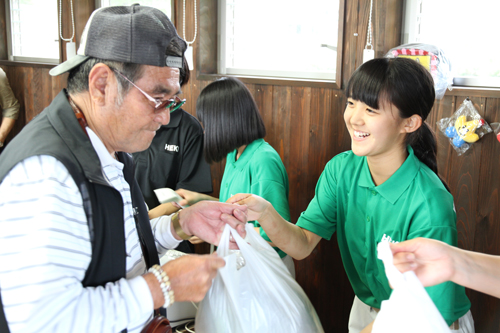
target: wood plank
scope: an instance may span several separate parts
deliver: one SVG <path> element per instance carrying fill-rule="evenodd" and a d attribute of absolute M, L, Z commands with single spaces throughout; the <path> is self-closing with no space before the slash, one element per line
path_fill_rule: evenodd
<path fill-rule="evenodd" d="M 474 233 L 478 200 L 479 163 L 481 154 L 482 142 L 478 141 L 472 145 L 463 155 L 459 156 L 454 152 L 449 160 L 452 167 L 450 174 L 450 187 L 455 199 L 455 203 L 457 215 L 458 246 L 468 250 L 473 249 L 474 237 Z M 484 99 L 471 98 L 471 100 L 482 116 L 484 116 L 484 111 L 478 106 L 484 103 Z M 461 103 L 457 102 L 457 110 Z"/>
<path fill-rule="evenodd" d="M 267 133 L 268 142 L 279 154 L 284 162 L 285 165 L 288 165 L 288 155 L 289 147 L 288 142 L 290 119 L 289 114 L 291 106 L 291 87 L 287 86 L 273 86 L 272 115 L 272 123 L 270 133 Z"/>
<path fill-rule="evenodd" d="M 500 255 L 500 244 L 499 240 L 500 230 L 500 197 L 499 192 L 500 178 L 498 170 L 500 170 L 500 142 L 497 141 L 495 134 L 487 134 L 481 140 L 482 145 L 479 169 L 478 192 L 478 199 L 477 212 L 475 218 L 474 251 L 495 255 Z M 469 289 L 468 294 L 472 304 L 472 310 L 477 332 L 495 332 L 500 331 L 500 300 L 494 297 L 483 294 Z M 484 116 L 487 122 L 500 122 L 500 99 L 496 98 L 487 98 L 483 104 L 485 111 Z"/>
<path fill-rule="evenodd" d="M 287 160 L 286 167 L 289 179 L 289 198 L 291 221 L 295 222 L 298 218 L 300 214 L 307 206 L 310 200 L 306 194 L 309 190 L 308 182 L 308 169 L 310 158 L 308 151 L 309 149 L 309 133 L 311 105 L 311 94 L 312 88 L 292 88 L 291 105 L 290 113 L 291 115 L 289 145 L 290 145 L 289 156 Z"/>
<path fill-rule="evenodd" d="M 438 127 L 437 122 L 444 118 L 450 118 L 455 110 L 455 102 L 456 98 L 453 96 L 444 96 L 444 98 L 435 102 L 433 109 L 426 120 L 428 125 L 432 128 L 435 133 L 437 142 L 437 159 L 439 175 L 449 184 L 450 180 L 451 164 L 448 163 L 451 155 L 456 153 L 455 152 L 447 137 L 442 133 Z"/>
<path fill-rule="evenodd" d="M 6 7 L 4 1 L 1 1 L 0 6 L 0 59 L 5 60 L 9 59 L 8 58 L 7 37 L 7 28 L 6 11 Z"/>

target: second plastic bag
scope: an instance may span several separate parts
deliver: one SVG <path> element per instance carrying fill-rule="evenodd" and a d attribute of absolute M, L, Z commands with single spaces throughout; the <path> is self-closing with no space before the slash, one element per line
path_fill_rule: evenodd
<path fill-rule="evenodd" d="M 226 225 L 217 251 L 218 255 L 226 260 L 226 266 L 220 269 L 213 282 L 212 286 L 198 308 L 195 330 L 198 333 L 246 333 L 263 332 L 282 333 L 305 332 L 324 332 L 316 312 L 304 291 L 292 277 L 276 252 L 253 228 L 253 224 L 246 224 L 247 237 L 243 240 L 235 230 Z M 231 234 L 238 245 L 240 251 L 233 251 L 229 249 L 229 240 Z"/>
<path fill-rule="evenodd" d="M 420 333 L 424 332 L 441 333 L 451 333 L 448 326 L 422 284 L 413 271 L 409 271 L 401 274 L 393 264 L 393 256 L 388 242 L 380 242 L 377 247 L 378 253 L 378 258 L 384 262 L 385 269 L 387 277 L 393 289 L 391 296 L 388 300 L 382 301 L 380 310 L 374 322 L 373 326 L 372 333 L 397 333 L 401 332 L 410 333 Z"/>

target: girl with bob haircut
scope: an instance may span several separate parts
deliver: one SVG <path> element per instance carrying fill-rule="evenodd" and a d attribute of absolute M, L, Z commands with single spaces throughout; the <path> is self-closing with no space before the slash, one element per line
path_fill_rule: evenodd
<path fill-rule="evenodd" d="M 356 296 L 351 311 L 349 323 L 349 332 L 370 332 L 382 301 L 387 300 L 391 293 L 382 261 L 377 259 L 377 243 L 384 241 L 395 243 L 418 237 L 433 238 L 455 246 L 457 241 L 456 216 L 453 205 L 453 198 L 444 182 L 438 176 L 436 155 L 437 147 L 435 136 L 425 121 L 433 106 L 435 95 L 433 80 L 428 71 L 416 61 L 402 58 L 382 58 L 368 61 L 358 68 L 349 80 L 345 90 L 347 101 L 344 118 L 351 140 L 352 150 L 341 153 L 328 162 L 317 184 L 314 197 L 295 225 L 279 214 L 267 200 L 256 195 L 237 194 L 228 201 L 248 205 L 248 218 L 258 220 L 272 242 L 286 253 L 296 259 L 303 259 L 311 253 L 322 238 L 329 240 L 336 231 L 343 264 Z M 473 321 L 469 310 L 471 305 L 463 287 L 449 281 L 426 289 L 453 332 L 474 332 Z"/>
<path fill-rule="evenodd" d="M 179 205 L 191 205 L 201 200 L 219 200 L 223 202 L 236 193 L 252 193 L 264 198 L 273 205 L 279 214 L 289 220 L 290 216 L 288 199 L 289 187 L 287 172 L 278 153 L 263 139 L 267 133 L 257 106 L 253 97 L 247 87 L 240 81 L 234 78 L 223 78 L 211 83 L 202 90 L 196 104 L 197 117 L 203 125 L 205 131 L 204 146 L 205 159 L 209 163 L 221 162 L 226 157 L 226 164 L 220 188 L 219 199 L 203 194 L 180 189 L 176 191 L 186 200 L 181 201 Z M 276 247 L 275 248 L 293 277 L 295 276 L 294 260 Z M 259 221 L 250 221 L 265 240 L 269 241 L 269 238 L 260 226 Z M 192 243 L 197 243 L 198 239 L 194 239 Z"/>

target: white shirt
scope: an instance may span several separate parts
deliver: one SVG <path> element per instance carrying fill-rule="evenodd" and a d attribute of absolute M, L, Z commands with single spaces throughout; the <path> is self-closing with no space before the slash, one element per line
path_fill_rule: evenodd
<path fill-rule="evenodd" d="M 102 287 L 83 287 L 81 283 L 91 260 L 91 246 L 86 216 L 83 207 L 81 193 L 63 164 L 51 156 L 33 156 L 17 164 L 6 176 L 0 186 L 0 285 L 2 301 L 11 332 L 119 332 L 126 328 L 131 332 L 140 332 L 153 313 L 153 300 L 146 282 L 142 276 L 147 271 L 139 242 L 132 211 L 130 188 L 123 176 L 123 164 L 113 159 L 94 132 L 87 128 L 87 132 L 103 166 L 103 173 L 111 185 L 121 193 L 124 204 L 124 217 L 126 244 L 126 277 Z M 159 255 L 165 253 L 167 249 L 176 247 L 179 243 L 170 233 L 170 217 L 162 217 L 151 221 Z"/>

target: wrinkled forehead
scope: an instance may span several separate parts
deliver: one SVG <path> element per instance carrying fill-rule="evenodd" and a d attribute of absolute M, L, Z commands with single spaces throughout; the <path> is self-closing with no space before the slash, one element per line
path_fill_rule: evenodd
<path fill-rule="evenodd" d="M 152 93 L 172 95 L 173 94 L 181 94 L 180 81 L 179 83 L 180 75 L 180 69 L 173 67 L 164 67 L 150 66 L 146 65 L 142 76 L 140 80 L 145 82 L 149 88 Z"/>

